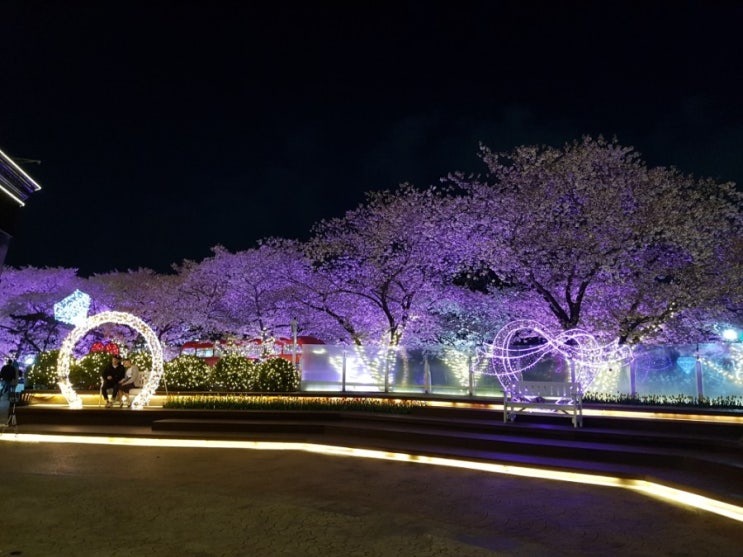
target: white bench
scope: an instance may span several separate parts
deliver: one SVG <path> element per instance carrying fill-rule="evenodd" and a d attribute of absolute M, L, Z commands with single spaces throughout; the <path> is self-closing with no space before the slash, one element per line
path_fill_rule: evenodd
<path fill-rule="evenodd" d="M 131 388 L 128 393 L 122 391 L 118 391 L 117 399 L 115 400 L 111 398 L 112 404 L 117 404 L 130 406 L 134 398 L 142 391 L 144 380 L 141 376 L 139 380 L 135 381 L 134 387 Z M 98 406 L 100 407 L 104 398 L 102 390 L 103 388 L 103 384 L 101 381 L 101 386 L 99 391 Z M 113 392 L 113 388 L 107 388 L 108 393 L 112 398 Z"/>
<path fill-rule="evenodd" d="M 141 387 L 135 387 L 131 388 L 129 392 L 127 393 L 123 391 L 119 391 L 119 399 L 121 404 L 130 407 L 135 397 L 141 392 L 142 388 Z"/>
<path fill-rule="evenodd" d="M 529 412 L 570 417 L 574 427 L 582 427 L 582 392 L 580 383 L 574 382 L 552 382 L 518 381 L 504 389 L 504 422 L 515 420 L 516 414 Z"/>

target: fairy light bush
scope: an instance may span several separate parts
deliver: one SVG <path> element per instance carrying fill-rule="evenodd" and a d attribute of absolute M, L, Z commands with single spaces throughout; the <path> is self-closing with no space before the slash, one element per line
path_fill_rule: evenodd
<path fill-rule="evenodd" d="M 164 364 L 164 374 L 167 385 L 172 389 L 188 391 L 203 391 L 210 390 L 212 382 L 212 368 L 201 358 L 191 355 L 181 355 Z"/>
<path fill-rule="evenodd" d="M 294 392 L 299 390 L 300 382 L 300 375 L 291 362 L 282 358 L 271 358 L 260 363 L 258 367 L 257 379 L 254 390 L 262 392 Z"/>
<path fill-rule="evenodd" d="M 139 370 L 140 378 L 143 383 L 147 383 L 149 380 L 149 372 L 152 368 L 152 355 L 147 351 L 136 350 L 129 353 L 128 356 L 131 359 L 132 363 L 136 365 Z"/>
<path fill-rule="evenodd" d="M 300 382 L 299 374 L 290 361 L 280 358 L 273 358 L 257 363 L 237 354 L 223 356 L 213 369 L 201 358 L 190 355 L 181 355 L 165 363 L 165 379 L 169 387 L 176 390 L 187 391 L 257 392 L 295 392 L 299 390 Z"/>
<path fill-rule="evenodd" d="M 99 388 L 101 375 L 106 367 L 111 361 L 111 355 L 105 352 L 94 352 L 86 355 L 78 360 L 71 363 L 69 374 L 70 381 L 76 388 L 85 389 L 95 389 Z"/>
<path fill-rule="evenodd" d="M 256 388 L 258 368 L 254 362 L 243 356 L 236 354 L 228 354 L 220 359 L 215 365 L 212 378 L 214 390 L 233 392 L 246 391 L 251 391 Z"/>
<path fill-rule="evenodd" d="M 57 379 L 57 362 L 59 350 L 52 350 L 39 353 L 33 365 L 25 371 L 25 387 L 28 389 L 46 389 L 56 385 Z"/>

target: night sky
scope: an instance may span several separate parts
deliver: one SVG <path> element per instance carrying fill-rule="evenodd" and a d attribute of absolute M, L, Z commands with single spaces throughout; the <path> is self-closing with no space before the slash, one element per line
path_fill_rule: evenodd
<path fill-rule="evenodd" d="M 12 157 L 42 160 L 41 164 L 22 165 L 44 188 L 29 199 L 5 263 L 14 265 L 77 267 L 83 275 L 144 267 L 166 272 L 172 263 L 207 257 L 216 243 L 233 250 L 249 249 L 264 237 L 307 238 L 313 224 L 356 207 L 367 191 L 393 188 L 404 181 L 425 187 L 453 170 L 482 171 L 477 152 L 480 141 L 499 151 L 525 144 L 561 145 L 585 134 L 605 136 L 636 147 L 650 165 L 675 165 L 684 172 L 743 184 L 742 40 L 743 2 L 497 2 L 356 2 L 133 2 L 49 2 L 0 0 L 0 104 L 0 148 Z"/>

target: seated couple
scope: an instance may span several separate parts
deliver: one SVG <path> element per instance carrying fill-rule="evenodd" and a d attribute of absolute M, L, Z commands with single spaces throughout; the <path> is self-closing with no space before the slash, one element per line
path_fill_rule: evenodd
<path fill-rule="evenodd" d="M 119 406 L 123 408 L 124 402 L 125 395 L 129 406 L 131 406 L 131 401 L 129 395 L 130 389 L 141 387 L 140 373 L 138 368 L 129 357 L 122 359 L 118 356 L 114 355 L 111 362 L 102 373 L 102 379 L 101 394 L 104 398 L 106 402 L 106 407 L 112 407 L 115 402 L 119 402 Z M 108 388 L 113 390 L 112 399 L 109 400 Z"/>

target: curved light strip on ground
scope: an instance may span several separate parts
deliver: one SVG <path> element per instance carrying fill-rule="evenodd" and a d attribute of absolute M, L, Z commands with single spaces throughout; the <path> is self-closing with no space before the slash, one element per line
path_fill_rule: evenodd
<path fill-rule="evenodd" d="M 0 441 L 13 442 L 40 443 L 44 442 L 59 443 L 153 447 L 190 448 L 217 448 L 263 450 L 290 450 L 338 456 L 377 459 L 457 468 L 537 479 L 545 479 L 608 487 L 618 487 L 663 500 L 676 505 L 680 504 L 703 510 L 738 521 L 743 523 L 743 508 L 735 505 L 646 480 L 528 467 L 506 464 L 439 457 L 301 442 L 278 442 L 190 439 L 170 439 L 123 437 L 107 437 L 25 434 L 0 435 Z"/>

